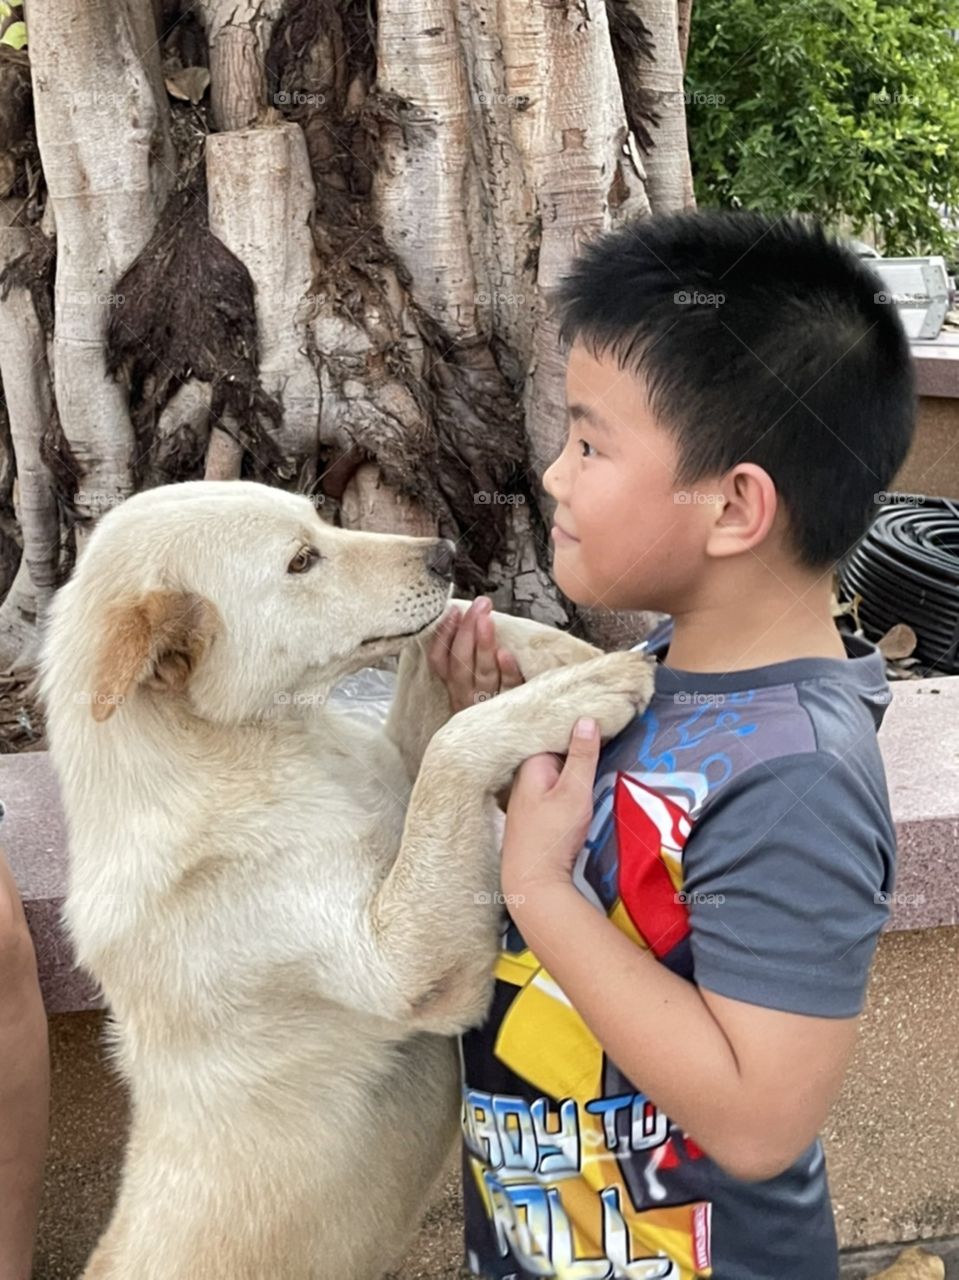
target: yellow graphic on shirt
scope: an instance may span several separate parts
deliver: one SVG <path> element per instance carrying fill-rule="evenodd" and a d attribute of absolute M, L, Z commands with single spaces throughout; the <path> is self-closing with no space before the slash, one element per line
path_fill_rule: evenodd
<path fill-rule="evenodd" d="M 679 1164 L 669 1120 L 642 1093 L 612 1098 L 603 1095 L 603 1049 L 531 949 L 518 952 L 500 951 L 495 968 L 496 979 L 516 990 L 498 1027 L 493 1048 L 496 1057 L 541 1096 L 534 1099 L 464 1089 L 463 1125 L 473 1176 L 502 1257 L 509 1251 L 525 1274 L 571 1280 L 685 1280 L 710 1276 L 710 1201 L 656 1205 L 666 1195 L 659 1176 L 668 1163 Z M 669 856 L 656 839 L 659 873 L 672 899 L 681 885 L 680 861 Z M 619 897 L 608 911 L 609 918 L 641 948 L 650 949 Z M 647 1191 L 642 1208 L 636 1209 L 619 1158 L 630 1160 Z M 684 1149 L 696 1159 L 703 1153 L 687 1138 Z"/>

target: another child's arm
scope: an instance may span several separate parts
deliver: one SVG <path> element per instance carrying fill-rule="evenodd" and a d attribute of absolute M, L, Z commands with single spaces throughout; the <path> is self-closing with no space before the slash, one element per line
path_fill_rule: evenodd
<path fill-rule="evenodd" d="M 502 887 L 521 933 L 618 1067 L 727 1171 L 746 1180 L 768 1179 L 788 1167 L 816 1136 L 839 1089 L 856 1037 L 857 1017 L 820 1017 L 786 1012 L 724 997 L 679 976 L 637 945 L 573 887 L 571 871 L 590 824 L 595 770 L 600 745 L 595 726 L 586 737 L 573 737 L 564 765 L 553 755 L 531 756 L 516 773 L 503 842 Z"/>
<path fill-rule="evenodd" d="M 35 958 L 20 899 L 3 855 L 0 851 L 0 1280 L 29 1280 L 48 1134 L 49 1063 L 46 1019 L 38 984 Z"/>

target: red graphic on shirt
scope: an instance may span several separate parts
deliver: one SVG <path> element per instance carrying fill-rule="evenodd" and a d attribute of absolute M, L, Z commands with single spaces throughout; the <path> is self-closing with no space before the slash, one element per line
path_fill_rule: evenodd
<path fill-rule="evenodd" d="M 662 958 L 690 933 L 687 909 L 664 861 L 664 854 L 670 853 L 678 864 L 691 827 L 689 815 L 685 809 L 658 790 L 654 790 L 627 774 L 621 772 L 616 779 L 613 808 L 619 857 L 618 876 L 619 895 L 633 924 L 656 956 Z"/>

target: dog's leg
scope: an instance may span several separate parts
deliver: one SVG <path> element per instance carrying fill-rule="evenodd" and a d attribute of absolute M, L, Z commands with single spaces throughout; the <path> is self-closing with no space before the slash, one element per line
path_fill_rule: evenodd
<path fill-rule="evenodd" d="M 490 993 L 490 973 L 497 942 L 498 849 L 492 820 L 493 798 L 525 758 L 537 752 L 566 752 L 575 720 L 584 713 L 597 718 L 604 739 L 618 733 L 648 701 L 653 689 L 653 666 L 644 655 L 627 651 L 610 654 L 544 675 L 499 697 L 464 710 L 438 731 L 428 745 L 407 812 L 401 848 L 392 869 L 375 896 L 371 913 L 372 939 L 388 983 L 404 994 L 409 1020 L 412 1026 L 447 1034 L 458 1033 L 483 1017 Z"/>
<path fill-rule="evenodd" d="M 435 633 L 435 627 L 406 646 L 399 657 L 396 687 L 384 731 L 399 749 L 411 781 L 416 778 L 427 746 L 434 734 L 451 718 L 451 708 L 446 685 L 429 671 L 426 654 Z M 546 671 L 572 665 L 602 655 L 600 649 L 554 628 L 528 619 L 515 617 L 493 611 L 490 616 L 494 624 L 497 644 L 510 650 L 515 656 L 524 680 L 528 681 Z M 449 602 L 465 613 L 470 601 L 454 599 Z"/>
<path fill-rule="evenodd" d="M 115 1206 L 112 1218 L 107 1228 L 99 1240 L 82 1273 L 81 1280 L 121 1280 L 123 1272 L 120 1243 L 121 1229 L 118 1210 Z"/>

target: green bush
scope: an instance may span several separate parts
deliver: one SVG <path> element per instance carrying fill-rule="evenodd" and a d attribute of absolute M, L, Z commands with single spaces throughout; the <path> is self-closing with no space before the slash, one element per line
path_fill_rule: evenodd
<path fill-rule="evenodd" d="M 687 113 L 696 196 L 700 205 L 735 205 L 767 211 L 793 210 L 813 213 L 855 235 L 871 230 L 886 255 L 939 252 L 954 260 L 958 235 L 942 223 L 937 207 L 959 207 L 959 0 L 912 0 L 911 4 L 868 0 L 843 0 L 842 4 L 781 0 L 695 0 L 686 83 Z"/>

